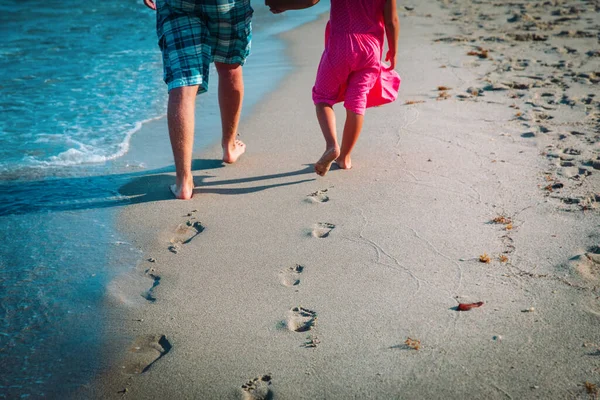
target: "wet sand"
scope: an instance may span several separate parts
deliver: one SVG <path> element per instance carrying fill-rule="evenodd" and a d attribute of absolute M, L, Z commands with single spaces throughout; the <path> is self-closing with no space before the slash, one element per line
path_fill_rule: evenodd
<path fill-rule="evenodd" d="M 403 80 L 398 102 L 368 111 L 350 171 L 333 168 L 324 178 L 316 176 L 311 167 L 325 149 L 310 96 L 321 51 L 325 18 L 284 34 L 296 71 L 243 122 L 241 134 L 249 149 L 236 165 L 222 165 L 219 147 L 195 156 L 195 197 L 189 202 L 170 200 L 141 202 L 123 209 L 121 228 L 145 254 L 137 272 L 145 284 L 143 290 L 115 281 L 116 291 L 142 300 L 133 302 L 117 296 L 108 299 L 119 317 L 109 331 L 130 337 L 131 345 L 112 348 L 115 366 L 75 396 L 82 398 L 203 398 L 207 399 L 490 398 L 595 398 L 600 384 L 600 243 L 598 203 L 600 199 L 600 56 L 597 1 L 499 2 L 440 1 L 400 9 L 401 34 L 398 70 Z M 154 175 L 133 182 L 152 199 L 163 199 L 170 176 Z M 338 127 L 341 132 L 343 109 L 338 106 Z"/>

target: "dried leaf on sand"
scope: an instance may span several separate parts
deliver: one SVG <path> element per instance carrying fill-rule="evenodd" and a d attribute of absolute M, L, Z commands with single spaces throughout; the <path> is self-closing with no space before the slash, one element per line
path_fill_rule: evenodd
<path fill-rule="evenodd" d="M 420 350 L 421 346 L 421 341 L 418 339 L 413 339 L 409 337 L 404 342 L 406 346 L 412 349 L 416 350 Z"/>
<path fill-rule="evenodd" d="M 472 308 L 476 308 L 480 307 L 485 303 L 480 301 L 481 302 L 471 303 L 460 303 L 457 307 L 457 311 L 468 311 L 472 309 Z"/>

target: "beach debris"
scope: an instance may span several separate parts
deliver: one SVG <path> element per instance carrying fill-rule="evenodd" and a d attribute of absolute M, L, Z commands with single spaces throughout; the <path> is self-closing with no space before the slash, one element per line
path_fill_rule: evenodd
<path fill-rule="evenodd" d="M 440 93 L 439 91 L 438 98 L 437 96 L 436 100 L 444 100 L 449 98 L 452 96 L 446 91 L 441 91 Z"/>
<path fill-rule="evenodd" d="M 566 31 L 562 31 L 555 35 L 558 37 L 579 38 L 591 38 L 597 35 L 594 34 L 596 33 L 586 31 L 578 30 L 570 30 Z"/>
<path fill-rule="evenodd" d="M 508 82 L 503 84 L 513 89 L 522 90 L 527 90 L 531 88 L 532 86 L 532 84 L 531 83 L 521 82 Z"/>
<path fill-rule="evenodd" d="M 482 48 L 483 47 L 477 47 L 477 49 L 468 52 L 467 55 L 472 56 L 476 56 L 480 58 L 481 59 L 485 59 L 489 58 L 489 54 L 490 50 Z"/>
<path fill-rule="evenodd" d="M 493 83 L 484 87 L 483 90 L 488 91 L 499 91 L 508 90 L 511 88 L 510 87 L 504 84 L 500 83 Z M 517 106 L 513 107 L 514 108 Z"/>
<path fill-rule="evenodd" d="M 550 184 L 544 187 L 545 190 L 551 192 L 554 190 L 563 188 L 564 186 L 564 184 L 560 182 L 556 182 L 552 184 Z"/>
<path fill-rule="evenodd" d="M 483 96 L 484 94 L 482 89 L 474 87 L 470 87 L 465 91 L 469 94 L 473 96 Z"/>
<path fill-rule="evenodd" d="M 125 394 L 130 390 L 127 388 L 123 388 L 123 389 L 118 391 L 117 393 L 120 394 L 124 395 Z"/>
<path fill-rule="evenodd" d="M 464 37 L 465 36 L 460 36 L 456 35 L 458 36 L 451 36 L 434 39 L 434 42 L 453 43 L 457 43 L 470 41 L 470 38 Z"/>
<path fill-rule="evenodd" d="M 512 221 L 510 217 L 507 217 L 503 215 L 499 215 L 492 220 L 493 223 L 507 225 L 512 223 Z"/>
<path fill-rule="evenodd" d="M 469 303 L 459 303 L 457 307 L 456 308 L 457 311 L 468 311 L 472 309 L 472 308 L 476 308 L 480 307 L 484 305 L 484 302 L 483 302 L 479 301 L 481 302 Z"/>
<path fill-rule="evenodd" d="M 453 89 L 450 87 L 445 86 L 441 85 L 443 86 L 438 86 L 437 89 L 439 91 L 447 91 Z"/>
<path fill-rule="evenodd" d="M 535 311 L 535 308 L 533 307 L 529 307 L 531 308 L 521 310 L 521 312 L 526 313 L 530 313 Z"/>
<path fill-rule="evenodd" d="M 410 105 L 422 103 L 426 103 L 425 102 L 424 100 L 408 100 L 403 104 L 408 105 Z"/>
<path fill-rule="evenodd" d="M 483 254 L 479 256 L 479 261 L 482 263 L 489 263 L 491 262 L 491 258 L 489 257 L 487 253 L 483 253 Z"/>
<path fill-rule="evenodd" d="M 250 380 L 241 386 L 242 391 L 244 400 L 265 400 L 273 398 L 273 393 L 271 389 L 272 379 L 271 374 L 266 374 L 256 378 Z"/>
<path fill-rule="evenodd" d="M 421 347 L 421 340 L 417 339 L 412 339 L 414 338 L 407 337 L 407 338 L 404 343 L 408 348 L 419 351 Z"/>
<path fill-rule="evenodd" d="M 585 383 L 584 381 L 584 386 L 588 394 L 595 396 L 597 398 L 600 393 L 600 391 L 597 385 L 587 381 Z"/>
<path fill-rule="evenodd" d="M 508 262 L 508 257 L 505 255 L 499 255 L 499 258 L 498 256 L 499 261 L 503 263 Z"/>
<path fill-rule="evenodd" d="M 512 37 L 515 41 L 544 41 L 548 40 L 548 36 L 535 33 L 527 33 L 525 34 L 509 34 L 508 36 Z"/>
<path fill-rule="evenodd" d="M 600 50 L 591 50 L 585 53 L 589 57 L 600 57 Z"/>

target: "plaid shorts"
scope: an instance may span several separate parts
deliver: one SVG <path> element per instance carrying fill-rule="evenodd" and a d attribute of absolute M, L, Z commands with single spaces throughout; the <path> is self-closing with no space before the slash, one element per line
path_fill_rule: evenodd
<path fill-rule="evenodd" d="M 243 65 L 250 52 L 252 32 L 251 21 L 253 11 L 249 0 L 158 0 L 157 5 L 157 33 L 163 58 L 164 78 L 169 90 L 177 87 L 199 85 L 199 92 L 202 93 L 208 90 L 209 66 L 212 61 L 223 63 Z"/>

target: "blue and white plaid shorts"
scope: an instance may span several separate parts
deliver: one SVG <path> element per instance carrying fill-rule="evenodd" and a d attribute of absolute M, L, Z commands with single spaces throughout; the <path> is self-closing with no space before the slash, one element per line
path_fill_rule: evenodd
<path fill-rule="evenodd" d="M 158 0 L 157 4 L 157 30 L 159 45 L 163 55 L 164 79 L 168 86 L 169 91 L 176 87 L 199 85 L 199 92 L 202 93 L 208 90 L 209 66 L 211 62 L 243 65 L 250 52 L 252 32 L 251 21 L 253 11 L 249 0 Z"/>

